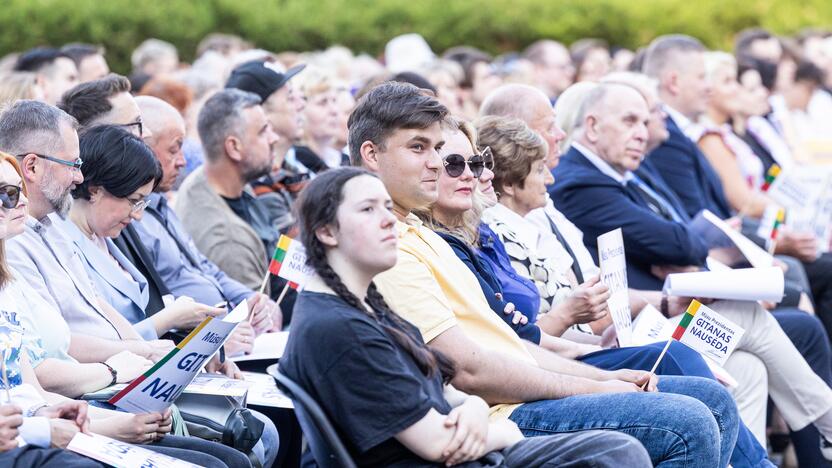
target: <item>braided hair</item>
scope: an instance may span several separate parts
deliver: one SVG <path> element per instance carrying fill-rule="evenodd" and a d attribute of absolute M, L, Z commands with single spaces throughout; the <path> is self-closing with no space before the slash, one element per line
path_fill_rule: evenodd
<path fill-rule="evenodd" d="M 328 262 L 326 246 L 318 239 L 316 232 L 319 228 L 329 225 L 337 227 L 337 211 L 343 200 L 343 188 L 348 181 L 359 176 L 377 177 L 363 169 L 352 167 L 343 167 L 323 172 L 309 183 L 302 192 L 297 203 L 297 207 L 301 230 L 301 240 L 307 254 L 307 262 L 330 289 L 349 305 L 365 313 L 372 319 L 403 349 L 412 357 L 423 374 L 431 378 L 438 372 L 445 383 L 453 379 L 456 371 L 453 362 L 441 352 L 432 349 L 406 332 L 406 322 L 391 310 L 373 282 L 369 287 L 364 302 L 351 292 Z"/>

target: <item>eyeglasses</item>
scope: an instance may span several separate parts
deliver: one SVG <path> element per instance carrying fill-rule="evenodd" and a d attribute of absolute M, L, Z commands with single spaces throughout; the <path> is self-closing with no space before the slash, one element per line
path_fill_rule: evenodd
<path fill-rule="evenodd" d="M 494 166 L 493 154 L 488 146 L 479 154 L 472 155 L 467 161 L 462 155 L 456 154 L 450 154 L 443 159 L 443 163 L 446 171 L 449 176 L 454 178 L 459 177 L 463 174 L 467 165 L 475 178 L 479 178 L 487 167 L 491 171 Z"/>
<path fill-rule="evenodd" d="M 22 158 L 29 154 L 33 154 L 39 158 L 43 159 L 60 164 L 66 166 L 73 168 L 71 169 L 80 170 L 83 162 L 80 157 L 73 161 L 68 161 L 55 157 L 41 154 L 33 153 L 26 153 L 24 154 L 17 155 L 18 158 Z"/>
<path fill-rule="evenodd" d="M 126 129 L 132 133 L 133 131 L 131 127 L 136 126 L 138 132 L 137 136 L 142 137 L 143 135 L 143 122 L 139 120 L 137 121 L 125 124 L 119 124 L 115 126 L 117 126 L 126 128 Z"/>
<path fill-rule="evenodd" d="M 6 209 L 12 209 L 18 206 L 22 190 L 22 186 L 10 185 L 4 185 L 0 187 L 0 202 L 2 203 L 2 207 Z"/>
<path fill-rule="evenodd" d="M 135 213 L 143 211 L 146 207 L 148 203 L 147 199 L 142 199 L 137 201 L 126 199 L 131 206 L 131 213 Z"/>

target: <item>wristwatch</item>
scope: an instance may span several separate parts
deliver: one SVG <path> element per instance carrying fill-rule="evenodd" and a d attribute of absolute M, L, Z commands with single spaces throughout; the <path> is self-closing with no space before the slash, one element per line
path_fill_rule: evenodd
<path fill-rule="evenodd" d="M 109 371 L 111 375 L 112 379 L 109 385 L 108 386 L 114 385 L 117 381 L 118 376 L 116 371 L 113 367 L 108 364 L 104 362 L 100 363 L 105 366 Z"/>

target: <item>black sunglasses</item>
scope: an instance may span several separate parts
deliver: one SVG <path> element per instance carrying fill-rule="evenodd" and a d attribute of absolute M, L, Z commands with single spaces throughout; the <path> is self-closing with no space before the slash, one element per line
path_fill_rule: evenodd
<path fill-rule="evenodd" d="M 22 187 L 14 185 L 4 185 L 0 187 L 0 203 L 2 203 L 2 207 L 6 209 L 12 209 L 17 207 L 20 199 L 20 195 L 22 191 Z"/>
<path fill-rule="evenodd" d="M 462 155 L 456 154 L 450 154 L 442 160 L 448 175 L 455 178 L 460 176 L 464 173 L 466 164 L 470 169 L 475 178 L 479 178 L 485 169 L 493 170 L 494 165 L 493 154 L 488 146 L 479 154 L 472 155 L 467 161 Z"/>
<path fill-rule="evenodd" d="M 442 160 L 446 171 L 449 176 L 454 178 L 459 177 L 464 173 L 466 164 L 475 178 L 479 178 L 485 167 L 485 163 L 483 157 L 480 155 L 473 155 L 466 161 L 465 157 L 459 154 L 449 154 Z"/>

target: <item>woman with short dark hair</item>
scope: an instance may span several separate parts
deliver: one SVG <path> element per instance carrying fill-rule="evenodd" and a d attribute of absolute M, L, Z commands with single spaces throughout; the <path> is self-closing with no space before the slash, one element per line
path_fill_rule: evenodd
<path fill-rule="evenodd" d="M 71 191 L 74 201 L 69 217 L 62 227 L 79 249 L 86 269 L 105 302 L 111 305 L 130 322 L 144 339 L 156 339 L 172 329 L 188 330 L 201 323 L 204 318 L 221 314 L 225 310 L 196 303 L 190 298 L 182 297 L 148 318 L 144 312 L 148 302 L 148 282 L 112 241 L 133 219 L 140 219 L 146 203 L 145 197 L 150 194 L 161 178 L 161 168 L 151 149 L 138 137 L 117 126 L 104 125 L 92 128 L 80 136 L 80 151 L 84 180 Z"/>

